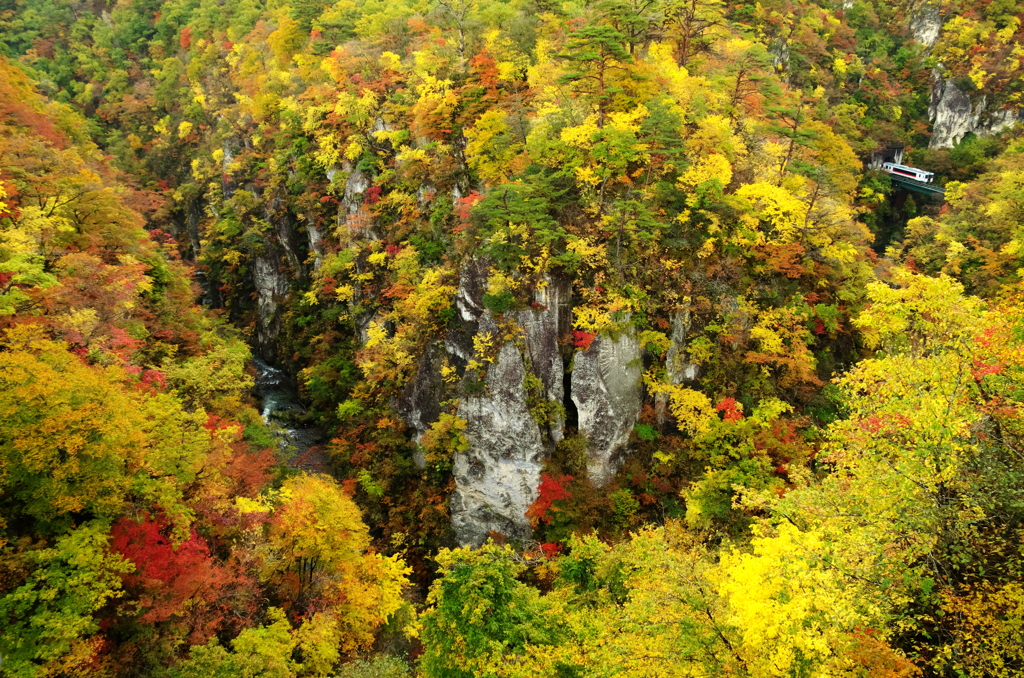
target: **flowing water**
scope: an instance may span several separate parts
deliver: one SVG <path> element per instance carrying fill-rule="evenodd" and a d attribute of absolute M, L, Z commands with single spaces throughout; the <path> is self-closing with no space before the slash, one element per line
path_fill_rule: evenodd
<path fill-rule="evenodd" d="M 302 417 L 307 411 L 284 371 L 271 366 L 255 355 L 252 360 L 256 373 L 256 390 L 260 403 L 261 415 L 274 434 L 283 453 L 290 458 L 293 466 L 310 470 L 323 470 L 326 460 L 320 445 L 323 440 L 323 431 L 318 427 L 303 422 Z"/>

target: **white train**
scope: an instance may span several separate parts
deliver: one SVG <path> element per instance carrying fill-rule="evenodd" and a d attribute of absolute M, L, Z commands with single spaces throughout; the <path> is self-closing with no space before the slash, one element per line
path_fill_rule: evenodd
<path fill-rule="evenodd" d="M 924 183 L 932 183 L 935 173 L 908 166 L 887 162 L 882 164 L 882 170 L 888 173 L 904 178 L 912 179 Z"/>

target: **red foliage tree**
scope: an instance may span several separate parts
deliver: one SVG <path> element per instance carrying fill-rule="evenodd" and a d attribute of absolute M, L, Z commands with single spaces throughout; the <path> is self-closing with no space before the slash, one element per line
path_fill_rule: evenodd
<path fill-rule="evenodd" d="M 244 587 L 251 588 L 251 584 L 214 559 L 206 542 L 191 528 L 188 539 L 175 546 L 170 536 L 171 528 L 163 514 L 152 519 L 147 513 L 141 523 L 124 516 L 111 529 L 111 549 L 135 564 L 135 571 L 122 576 L 125 589 L 135 599 L 142 614 L 139 621 L 145 624 L 157 624 L 165 622 L 178 627 L 193 645 L 204 643 L 225 626 L 231 592 Z"/>
<path fill-rule="evenodd" d="M 573 476 L 566 475 L 558 476 L 552 476 L 546 473 L 541 473 L 541 482 L 538 488 L 538 497 L 528 509 L 526 514 L 535 528 L 540 522 L 550 523 L 553 517 L 548 513 L 555 501 L 571 499 L 572 494 L 565 489 L 566 485 L 573 480 Z"/>
<path fill-rule="evenodd" d="M 735 399 L 728 397 L 720 401 L 716 407 L 717 411 L 723 412 L 723 420 L 730 423 L 739 421 L 743 419 L 742 411 Z"/>

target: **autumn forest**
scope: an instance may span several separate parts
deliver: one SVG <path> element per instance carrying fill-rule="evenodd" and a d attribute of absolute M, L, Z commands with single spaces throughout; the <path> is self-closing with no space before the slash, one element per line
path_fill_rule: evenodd
<path fill-rule="evenodd" d="M 665 678 L 1013 678 L 1024 671 L 1024 2 L 1000 0 L 0 0 L 0 675 L 15 678 Z"/>

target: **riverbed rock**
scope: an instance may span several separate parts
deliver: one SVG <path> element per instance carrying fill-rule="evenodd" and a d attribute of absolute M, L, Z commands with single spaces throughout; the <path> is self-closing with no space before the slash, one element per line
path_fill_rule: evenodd
<path fill-rule="evenodd" d="M 640 380 L 642 367 L 639 342 L 632 333 L 623 332 L 616 337 L 598 336 L 587 349 L 576 353 L 571 378 L 571 398 L 577 409 L 579 430 L 589 441 L 587 475 L 595 486 L 601 487 L 611 480 L 620 468 L 630 434 L 638 418 L 641 402 Z"/>

